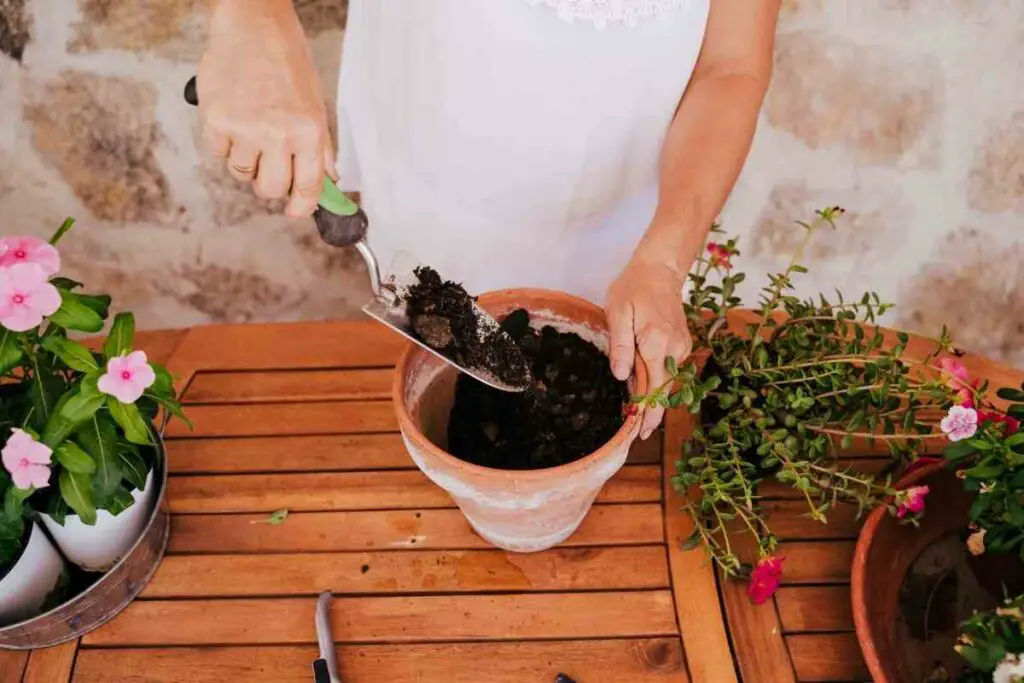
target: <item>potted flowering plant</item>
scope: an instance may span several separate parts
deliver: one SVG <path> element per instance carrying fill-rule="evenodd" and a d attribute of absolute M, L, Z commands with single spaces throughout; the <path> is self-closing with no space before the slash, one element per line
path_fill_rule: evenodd
<path fill-rule="evenodd" d="M 59 276 L 60 256 L 55 246 L 74 223 L 69 218 L 48 242 L 33 237 L 6 237 L 0 243 L 0 374 L 5 379 L 0 386 L 0 436 L 7 439 L 2 463 L 18 489 L 32 488 L 27 502 L 36 511 L 64 554 L 73 562 L 90 571 L 102 571 L 113 565 L 135 543 L 155 496 L 152 478 L 159 442 L 152 424 L 160 407 L 172 415 L 183 417 L 169 373 L 159 365 L 149 363 L 144 352 L 133 349 L 134 319 L 130 313 L 119 313 L 114 319 L 100 350 L 94 350 L 68 336 L 69 332 L 98 333 L 105 327 L 111 298 L 78 292 L 81 284 Z"/>
<path fill-rule="evenodd" d="M 919 680 L 995 681 L 1009 683 L 1024 675 L 1021 605 L 1024 591 L 1024 431 L 1020 428 L 1024 412 L 1024 390 L 1002 388 L 996 394 L 1010 403 L 1004 413 L 988 400 L 985 383 L 973 383 L 965 367 L 954 358 L 945 364 L 957 389 L 957 399 L 939 425 L 949 442 L 941 458 L 929 458 L 930 464 L 910 474 L 899 488 L 929 490 L 943 502 L 920 520 L 918 529 L 900 529 L 874 511 L 867 521 L 858 540 L 853 569 L 853 610 L 860 644 L 875 681 L 888 682 Z M 955 622 L 965 619 L 960 637 L 956 638 Z M 919 624 L 915 629 L 892 624 Z"/>
<path fill-rule="evenodd" d="M 686 409 L 701 416 L 671 481 L 678 492 L 697 492 L 683 504 L 695 521 L 695 529 L 685 547 L 704 546 L 725 576 L 749 578 L 749 595 L 757 605 L 767 601 L 779 584 L 785 558 L 775 556 L 777 541 L 759 504 L 759 486 L 770 479 L 800 491 L 811 517 L 825 524 L 830 509 L 845 500 L 865 511 L 891 499 L 886 506 L 892 515 L 910 519 L 923 510 L 926 490 L 897 491 L 886 478 L 860 473 L 841 466 L 837 455 L 856 438 L 886 444 L 894 457 L 911 460 L 923 441 L 943 436 L 936 421 L 957 395 L 939 355 L 953 350 L 946 332 L 923 359 L 907 357 L 908 335 L 899 332 L 892 341 L 873 322 L 891 307 L 872 292 L 850 302 L 837 292 L 837 298 L 800 299 L 792 293 L 794 275 L 808 271 L 797 261 L 817 230 L 834 226 L 842 208 L 819 210 L 813 223 L 799 223 L 805 233 L 793 259 L 782 273 L 770 275 L 756 310 L 746 318 L 736 310 L 743 304 L 735 289 L 746 277 L 732 270 L 731 258 L 739 253 L 736 238 L 710 243 L 689 276 L 689 291 L 685 308 L 694 341 L 694 359 L 681 366 L 671 358 L 667 361 L 670 378 L 664 385 L 633 399 L 638 407 L 655 405 Z M 756 557 L 740 557 L 732 538 L 736 532 L 750 535 L 757 550 Z M 722 234 L 716 225 L 711 234 Z"/>
<path fill-rule="evenodd" d="M 6 472 L 0 472 L 0 500 L 4 501 L 0 513 L 0 625 L 15 622 L 40 613 L 52 596 L 57 595 L 66 584 L 65 562 L 39 526 L 29 519 L 30 512 L 26 500 L 35 491 L 31 483 L 23 480 L 17 484 Z M 32 440 L 27 433 L 17 429 L 3 448 L 3 455 L 6 459 L 13 450 L 17 450 L 19 441 Z"/>

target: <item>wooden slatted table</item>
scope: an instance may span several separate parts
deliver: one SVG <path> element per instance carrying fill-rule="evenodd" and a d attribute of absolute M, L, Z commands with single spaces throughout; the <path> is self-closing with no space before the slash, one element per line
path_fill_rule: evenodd
<path fill-rule="evenodd" d="M 372 322 L 223 326 L 142 335 L 142 346 L 178 376 L 195 432 L 176 424 L 169 433 L 171 537 L 168 555 L 140 598 L 109 624 L 77 642 L 31 653 L 0 651 L 0 683 L 210 683 L 228 680 L 250 683 L 309 683 L 316 651 L 313 613 L 318 592 L 334 591 L 332 623 L 345 683 L 529 683 L 550 683 L 561 670 L 583 683 L 696 682 L 854 681 L 867 679 L 852 631 L 848 586 L 850 559 L 858 525 L 848 510 L 836 512 L 826 527 L 803 518 L 803 505 L 780 492 L 770 504 L 787 559 L 785 584 L 773 606 L 751 607 L 740 584 L 719 583 L 702 553 L 678 550 L 692 528 L 663 477 L 691 428 L 689 417 L 674 412 L 663 431 L 633 449 L 626 467 L 608 484 L 581 528 L 562 548 L 524 556 L 493 549 L 474 534 L 446 494 L 416 470 L 401 443 L 390 401 L 391 368 L 401 350 L 401 341 Z M 271 511 L 290 510 L 283 524 L 267 524 Z M 868 456 L 860 464 L 875 468 L 882 460 Z"/>

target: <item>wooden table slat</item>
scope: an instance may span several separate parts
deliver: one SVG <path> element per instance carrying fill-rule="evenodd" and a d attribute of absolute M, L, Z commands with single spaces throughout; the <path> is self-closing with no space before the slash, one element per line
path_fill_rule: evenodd
<path fill-rule="evenodd" d="M 812 542 L 788 541 L 779 544 L 778 555 L 786 558 L 784 572 L 782 578 L 783 584 L 832 583 L 849 583 L 855 545 L 855 541 L 834 541 Z"/>
<path fill-rule="evenodd" d="M 794 666 L 801 683 L 838 682 L 849 683 L 870 681 L 871 677 L 864 662 L 855 633 L 840 633 L 838 634 L 796 634 L 787 636 L 786 640 Z"/>
<path fill-rule="evenodd" d="M 763 509 L 769 518 L 769 525 L 780 540 L 851 540 L 857 537 L 865 518 L 856 519 L 857 508 L 850 504 L 842 503 L 828 512 L 826 524 L 808 517 L 809 508 L 805 500 L 764 501 Z"/>
<path fill-rule="evenodd" d="M 21 651 L 0 650 L 0 683 L 18 683 L 22 680 L 22 676 L 27 664 L 29 657 L 29 652 Z"/>
<path fill-rule="evenodd" d="M 321 511 L 428 508 L 450 507 L 454 505 L 447 493 L 435 485 L 418 470 L 404 471 L 200 476 L 175 476 L 170 479 L 168 490 L 168 503 L 173 514 L 273 511 L 285 508 L 295 511 Z M 639 503 L 660 501 L 662 493 L 660 468 L 656 465 L 625 466 L 605 486 L 596 500 L 605 503 Z"/>
<path fill-rule="evenodd" d="M 500 595 L 403 596 L 336 598 L 331 603 L 332 631 L 336 643 L 381 643 L 495 640 L 524 640 L 666 636 L 678 634 L 671 591 L 644 591 L 587 593 L 543 593 Z M 296 644 L 317 642 L 314 624 L 315 599 L 276 598 L 270 599 L 181 600 L 135 601 L 103 628 L 84 636 L 83 645 L 132 646 L 225 644 Z"/>
<path fill-rule="evenodd" d="M 784 632 L 796 632 L 849 631 L 854 630 L 850 590 L 848 585 L 841 586 L 793 586 L 780 588 L 775 596 Z"/>
<path fill-rule="evenodd" d="M 336 649 L 341 675 L 346 683 L 423 683 L 431 680 L 440 683 L 550 683 L 558 673 L 567 673 L 583 683 L 688 683 L 679 638 L 632 639 L 535 642 L 510 642 L 344 646 Z M 80 652 L 75 678 L 76 683 L 109 683 L 113 681 L 135 681 L 142 671 L 147 683 L 222 683 L 227 680 L 248 683 L 310 683 L 310 664 L 318 655 L 314 646 L 259 646 L 122 650 L 118 649 L 96 649 Z"/>
<path fill-rule="evenodd" d="M 43 649 L 36 650 L 31 653 L 24 675 L 23 683 L 67 683 L 71 679 L 79 643 L 77 639 L 63 644 Z"/>
<path fill-rule="evenodd" d="M 391 368 L 373 368 L 371 369 L 274 371 L 270 372 L 200 372 L 196 374 L 183 397 L 186 404 L 253 403 L 291 401 L 300 402 L 334 400 L 369 400 L 390 398 L 394 372 Z"/>
<path fill-rule="evenodd" d="M 416 511 L 293 513 L 280 525 L 266 525 L 266 515 L 177 515 L 172 517 L 172 531 L 169 541 L 169 553 L 255 553 L 353 551 L 408 549 L 476 549 L 493 547 L 475 533 L 458 509 Z M 663 541 L 661 505 L 656 504 L 636 505 L 596 505 L 575 533 L 562 545 L 568 547 L 583 546 L 630 545 L 659 543 Z"/>
<path fill-rule="evenodd" d="M 325 434 L 353 434 L 397 431 L 397 421 L 390 401 L 323 401 L 299 403 L 290 402 L 247 404 L 190 405 L 186 413 L 193 424 L 193 430 L 179 421 L 171 421 L 167 434 L 172 438 L 270 436 Z"/>
<path fill-rule="evenodd" d="M 167 556 L 141 597 L 148 598 L 185 597 L 224 597 L 314 595 L 326 589 L 339 594 L 436 593 L 653 589 L 669 587 L 669 571 L 662 545 L 629 547 L 557 549 L 531 554 L 514 554 L 496 550 L 289 554 L 265 555 Z"/>

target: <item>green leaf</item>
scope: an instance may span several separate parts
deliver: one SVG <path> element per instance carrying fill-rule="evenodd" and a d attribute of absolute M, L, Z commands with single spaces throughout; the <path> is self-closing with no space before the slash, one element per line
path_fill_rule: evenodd
<path fill-rule="evenodd" d="M 118 444 L 117 449 L 120 458 L 122 469 L 124 479 L 129 482 L 136 488 L 140 490 L 144 490 L 148 472 L 148 468 L 145 462 L 137 450 L 130 446 L 125 444 Z"/>
<path fill-rule="evenodd" d="M 944 449 L 943 455 L 947 459 L 955 462 L 974 454 L 977 450 L 972 442 L 968 440 L 964 440 L 952 443 Z"/>
<path fill-rule="evenodd" d="M 33 408 L 33 417 L 38 425 L 45 425 L 58 405 L 62 397 L 66 395 L 66 383 L 56 372 L 51 357 L 45 354 L 37 354 L 32 357 L 31 364 L 32 379 L 28 391 Z"/>
<path fill-rule="evenodd" d="M 671 356 L 665 356 L 665 366 L 667 371 L 670 375 L 674 377 L 678 374 L 678 370 L 677 363 L 675 358 Z"/>
<path fill-rule="evenodd" d="M 107 400 L 107 406 L 114 419 L 123 430 L 128 441 L 142 445 L 151 445 L 152 442 L 147 424 L 135 404 L 124 404 L 111 395 Z"/>
<path fill-rule="evenodd" d="M 56 245 L 73 226 L 75 222 L 75 218 L 67 217 L 50 238 L 49 244 Z"/>
<path fill-rule="evenodd" d="M 117 489 L 111 498 L 110 502 L 102 508 L 106 510 L 111 514 L 116 516 L 132 506 L 135 502 L 133 496 L 125 489 L 122 487 Z"/>
<path fill-rule="evenodd" d="M 63 328 L 91 333 L 99 332 L 103 327 L 103 317 L 82 299 L 86 297 L 65 290 L 59 290 L 63 304 L 50 318 L 51 323 Z"/>
<path fill-rule="evenodd" d="M 997 396 L 1003 399 L 1014 402 L 1024 402 L 1024 391 L 1018 389 L 1005 387 L 997 390 Z"/>
<path fill-rule="evenodd" d="M 108 359 L 129 353 L 132 349 L 133 340 L 135 331 L 135 322 L 133 314 L 129 312 L 122 312 L 115 316 L 111 329 L 103 347 L 104 353 Z"/>
<path fill-rule="evenodd" d="M 75 438 L 84 450 L 91 455 L 97 466 L 96 471 L 92 478 L 92 492 L 98 507 L 105 508 L 122 482 L 121 460 L 117 452 L 117 433 L 113 424 L 104 414 L 97 414 L 76 432 Z"/>
<path fill-rule="evenodd" d="M 155 374 L 155 382 L 148 388 L 147 392 L 159 397 L 174 398 L 174 381 L 172 375 L 163 366 L 151 363 L 151 367 Z"/>
<path fill-rule="evenodd" d="M 109 295 L 79 295 L 80 302 L 98 314 L 104 321 L 108 317 L 111 298 Z"/>
<path fill-rule="evenodd" d="M 97 519 L 96 510 L 92 495 L 92 484 L 89 475 L 72 472 L 66 469 L 62 469 L 59 476 L 59 486 L 62 497 L 65 502 L 73 511 L 79 515 L 83 523 L 90 526 L 95 525 Z"/>
<path fill-rule="evenodd" d="M 88 474 L 93 474 L 96 470 L 96 463 L 93 458 L 72 441 L 66 441 L 55 449 L 55 455 L 59 463 L 65 468 L 75 473 Z"/>
<path fill-rule="evenodd" d="M 80 386 L 73 389 L 63 396 L 57 408 L 46 423 L 42 436 L 42 442 L 54 449 L 66 440 L 69 435 L 91 419 L 104 403 L 105 396 L 92 388 L 91 384 L 84 382 Z"/>
<path fill-rule="evenodd" d="M 278 525 L 283 523 L 287 518 L 289 514 L 289 509 L 280 509 L 270 514 L 269 517 L 264 520 L 255 520 L 251 523 L 264 523 L 270 525 Z"/>
<path fill-rule="evenodd" d="M 20 334 L 1 327 L 2 331 L 0 334 L 0 374 L 7 372 L 16 366 L 22 358 L 24 353 L 19 341 Z"/>
<path fill-rule="evenodd" d="M 697 547 L 702 542 L 702 538 L 699 530 L 695 530 L 681 545 L 681 549 L 685 551 L 691 550 Z"/>
<path fill-rule="evenodd" d="M 1011 406 L 1010 406 L 1006 413 L 1010 416 L 1020 420 L 1024 420 L 1024 404 L 1016 404 Z"/>
<path fill-rule="evenodd" d="M 59 289 L 72 290 L 83 287 L 83 283 L 64 277 L 55 277 L 50 279 L 50 283 Z"/>
<path fill-rule="evenodd" d="M 50 336 L 41 340 L 41 346 L 55 355 L 69 367 L 80 372 L 91 373 L 99 370 L 99 366 L 90 350 L 80 343 L 63 337 Z"/>

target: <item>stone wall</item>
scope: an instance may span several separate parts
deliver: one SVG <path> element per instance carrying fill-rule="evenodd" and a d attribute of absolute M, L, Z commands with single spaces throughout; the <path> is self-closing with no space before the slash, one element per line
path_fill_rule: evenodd
<path fill-rule="evenodd" d="M 869 285 L 899 306 L 888 322 L 931 333 L 946 321 L 966 348 L 1024 364 L 1024 5 L 1020 0 L 786 0 L 778 41 L 776 74 L 749 163 L 724 215 L 724 227 L 743 236 L 742 267 L 754 273 L 783 266 L 799 237 L 791 222 L 835 203 L 849 209 L 836 233 L 819 236 L 806 257 L 812 272 L 801 284 L 801 293 L 841 288 L 852 293 Z M 193 0 L 0 0 L 0 216 L 4 232 L 46 233 L 66 215 L 78 216 L 80 228 L 64 246 L 67 273 L 113 295 L 118 306 L 135 310 L 143 327 L 181 326 L 212 322 L 355 317 L 368 289 L 357 257 L 322 246 L 308 221 L 290 221 L 277 215 L 277 206 L 260 201 L 197 153 L 195 114 L 181 103 L 181 86 L 193 72 L 203 30 L 205 1 Z M 345 16 L 345 0 L 296 0 L 329 91 L 334 89 Z"/>

